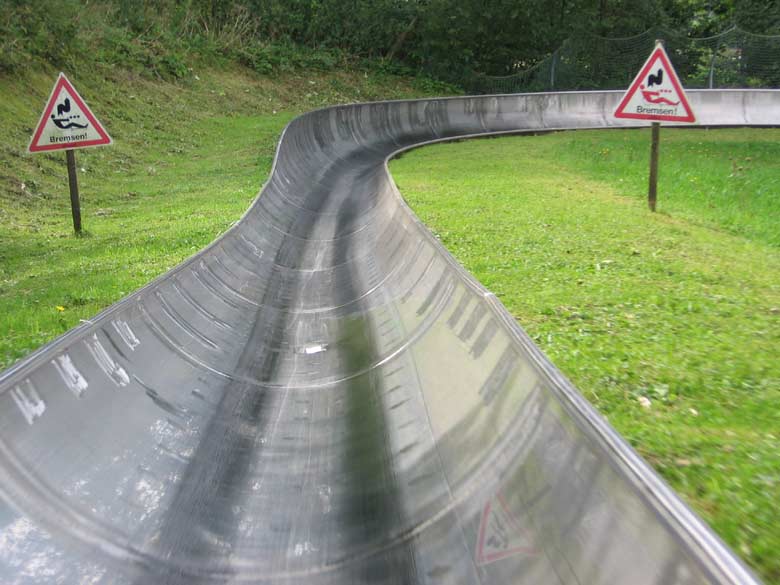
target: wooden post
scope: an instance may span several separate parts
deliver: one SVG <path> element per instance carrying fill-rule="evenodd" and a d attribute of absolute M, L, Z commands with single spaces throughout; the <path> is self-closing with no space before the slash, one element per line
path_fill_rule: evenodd
<path fill-rule="evenodd" d="M 652 135 L 649 178 L 648 203 L 649 208 L 652 212 L 656 211 L 657 192 L 658 170 L 660 131 L 660 122 L 652 122 Z"/>
<path fill-rule="evenodd" d="M 81 219 L 77 172 L 75 154 L 75 150 L 69 149 L 66 152 L 66 156 L 68 172 L 72 214 L 74 230 L 77 235 L 81 235 Z"/>

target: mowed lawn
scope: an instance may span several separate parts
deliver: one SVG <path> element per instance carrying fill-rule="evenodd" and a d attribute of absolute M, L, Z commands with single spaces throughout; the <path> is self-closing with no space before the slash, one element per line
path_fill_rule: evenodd
<path fill-rule="evenodd" d="M 500 299 L 557 366 L 714 529 L 768 582 L 780 583 L 780 367 L 780 129 L 677 130 L 662 129 L 658 214 L 647 211 L 646 198 L 650 130 L 585 131 L 490 139 L 437 145 L 410 152 L 391 163 L 391 172 L 410 205 L 455 257 Z"/>

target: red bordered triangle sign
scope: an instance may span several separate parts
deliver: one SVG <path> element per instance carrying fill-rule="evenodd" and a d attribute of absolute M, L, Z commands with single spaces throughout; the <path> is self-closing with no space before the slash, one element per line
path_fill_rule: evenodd
<path fill-rule="evenodd" d="M 91 147 L 112 144 L 111 138 L 64 74 L 60 73 L 27 150 L 32 153 L 59 150 Z"/>
<path fill-rule="evenodd" d="M 479 528 L 475 559 L 478 565 L 485 565 L 520 554 L 534 555 L 538 552 L 531 537 L 520 525 L 511 512 L 506 502 L 501 494 L 497 494 L 487 502 L 483 510 Z"/>
<path fill-rule="evenodd" d="M 677 75 L 662 45 L 658 44 L 622 98 L 614 114 L 616 118 L 636 119 L 656 121 L 695 122 L 694 114 Z"/>

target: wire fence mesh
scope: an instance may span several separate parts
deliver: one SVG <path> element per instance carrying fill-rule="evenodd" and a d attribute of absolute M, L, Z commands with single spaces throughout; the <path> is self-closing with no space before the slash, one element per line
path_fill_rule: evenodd
<path fill-rule="evenodd" d="M 607 38 L 594 35 L 584 35 L 567 39 L 553 54 L 531 67 L 503 77 L 476 75 L 466 83 L 470 92 L 480 94 L 577 90 L 622 89 L 627 87 L 651 52 L 657 39 L 663 40 L 671 60 L 685 87 L 694 88 L 780 88 L 780 35 L 771 36 L 755 34 L 734 27 L 715 36 L 704 38 L 690 38 L 683 34 L 661 29 L 651 29 L 635 36 L 624 38 Z"/>

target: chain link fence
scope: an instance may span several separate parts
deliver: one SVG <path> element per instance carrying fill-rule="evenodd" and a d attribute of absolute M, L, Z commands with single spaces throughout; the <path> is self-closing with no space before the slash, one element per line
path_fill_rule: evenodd
<path fill-rule="evenodd" d="M 471 93 L 482 94 L 578 90 L 623 89 L 629 85 L 654 47 L 656 39 L 661 39 L 685 87 L 692 88 L 780 88 L 780 35 L 771 36 L 755 34 L 734 27 L 724 32 L 708 38 L 691 38 L 679 33 L 660 29 L 651 29 L 633 37 L 621 38 L 608 38 L 590 35 L 569 38 L 552 54 L 532 67 L 525 69 L 519 63 L 517 73 L 502 77 L 476 75 L 465 84 Z"/>

